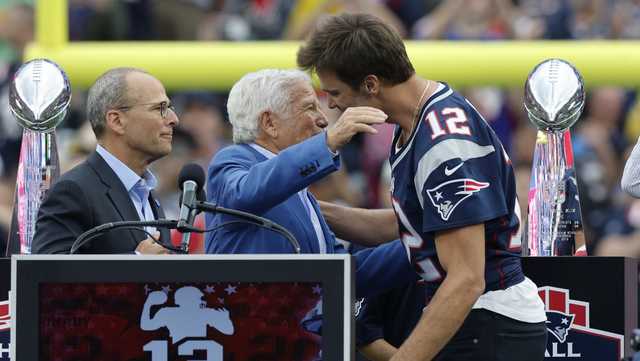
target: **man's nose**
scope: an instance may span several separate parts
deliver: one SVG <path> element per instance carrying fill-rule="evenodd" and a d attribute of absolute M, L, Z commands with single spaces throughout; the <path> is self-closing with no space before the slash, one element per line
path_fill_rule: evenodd
<path fill-rule="evenodd" d="M 171 109 L 168 114 L 167 117 L 168 124 L 173 127 L 177 126 L 178 125 L 180 121 L 178 115 Z"/>
<path fill-rule="evenodd" d="M 316 121 L 316 125 L 321 128 L 324 128 L 328 126 L 329 122 L 327 117 L 322 110 L 318 110 L 319 114 L 319 115 Z"/>

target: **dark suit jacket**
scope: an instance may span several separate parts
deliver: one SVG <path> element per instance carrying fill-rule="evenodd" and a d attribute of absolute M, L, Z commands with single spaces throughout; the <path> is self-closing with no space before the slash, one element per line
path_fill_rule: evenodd
<path fill-rule="evenodd" d="M 61 176 L 49 191 L 39 210 L 31 252 L 41 254 L 68 253 L 77 237 L 87 230 L 108 222 L 140 220 L 134 205 L 122 183 L 115 173 L 98 153 L 93 152 L 86 161 Z M 106 233 L 94 239 L 81 248 L 77 253 L 98 254 L 132 253 L 140 241 L 148 237 L 143 231 L 118 229 Z M 151 194 L 150 203 L 156 219 L 164 218 L 164 213 Z M 170 236 L 168 229 L 160 229 L 161 235 L 160 241 L 169 244 Z"/>

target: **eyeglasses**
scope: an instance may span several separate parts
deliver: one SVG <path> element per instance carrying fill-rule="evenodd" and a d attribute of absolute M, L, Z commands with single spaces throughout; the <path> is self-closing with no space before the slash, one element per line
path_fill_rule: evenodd
<path fill-rule="evenodd" d="M 166 119 L 168 115 L 169 110 L 175 113 L 175 108 L 173 104 L 167 101 L 165 101 L 158 103 L 144 103 L 125 106 L 119 107 L 115 109 L 120 110 L 126 111 L 136 106 L 141 106 L 156 105 L 151 110 L 158 110 L 162 118 Z"/>

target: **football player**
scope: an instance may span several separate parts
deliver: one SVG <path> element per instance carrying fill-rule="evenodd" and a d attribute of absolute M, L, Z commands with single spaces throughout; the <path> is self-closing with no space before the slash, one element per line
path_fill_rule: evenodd
<path fill-rule="evenodd" d="M 377 239 L 391 240 L 400 236 L 417 271 L 428 284 L 426 288 L 427 305 L 417 326 L 391 359 L 396 360 L 543 360 L 547 336 L 544 306 L 537 293 L 537 286 L 523 274 L 520 261 L 521 245 L 521 226 L 514 174 L 510 161 L 495 133 L 470 102 L 445 83 L 423 78 L 416 74 L 401 39 L 393 29 L 374 16 L 361 14 L 343 14 L 330 18 L 319 26 L 298 52 L 297 59 L 299 67 L 317 73 L 323 90 L 328 94 L 330 107 L 344 111 L 353 106 L 377 107 L 388 115 L 387 122 L 397 124 L 389 159 L 392 170 L 391 191 L 393 210 L 366 210 L 323 204 L 323 213 L 338 237 L 367 243 Z"/>

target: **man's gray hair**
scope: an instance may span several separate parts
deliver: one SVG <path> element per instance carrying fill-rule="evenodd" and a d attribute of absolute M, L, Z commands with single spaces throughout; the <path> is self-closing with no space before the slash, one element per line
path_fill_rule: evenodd
<path fill-rule="evenodd" d="M 294 69 L 287 70 L 271 69 L 266 69 L 247 74 L 234 84 L 230 91 L 227 103 L 227 110 L 233 130 L 233 143 L 249 143 L 254 141 L 258 135 L 259 121 L 261 114 L 268 111 L 281 115 L 288 115 L 290 111 L 292 90 L 295 85 L 302 81 L 310 84 L 311 80 L 308 74 L 302 71 Z"/>
<path fill-rule="evenodd" d="M 135 72 L 149 74 L 145 71 L 140 69 L 128 67 L 119 67 L 107 71 L 98 78 L 89 90 L 87 100 L 87 117 L 98 140 L 102 135 L 106 126 L 106 113 L 111 110 L 128 105 L 126 76 L 130 73 Z"/>

